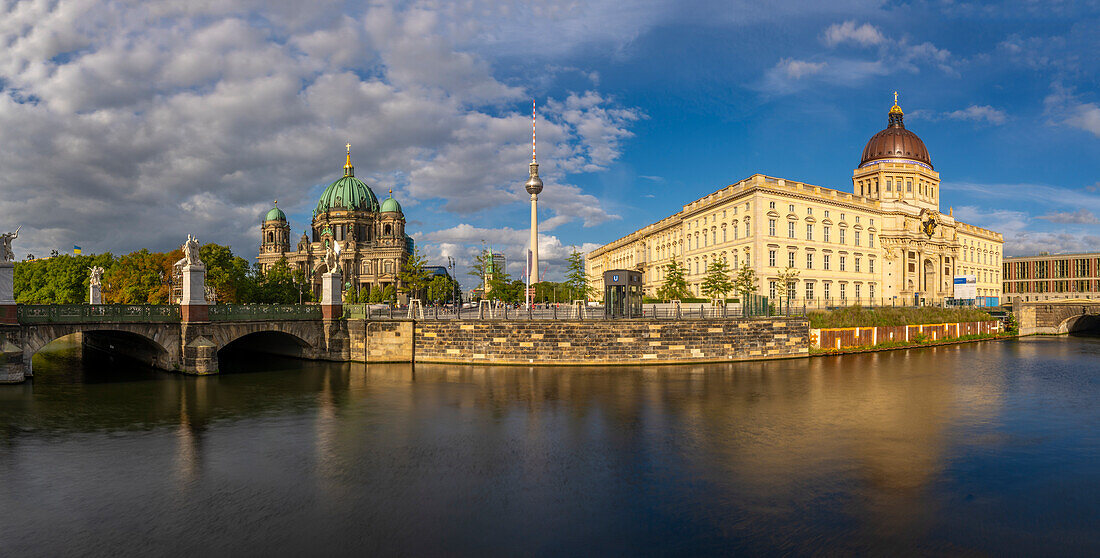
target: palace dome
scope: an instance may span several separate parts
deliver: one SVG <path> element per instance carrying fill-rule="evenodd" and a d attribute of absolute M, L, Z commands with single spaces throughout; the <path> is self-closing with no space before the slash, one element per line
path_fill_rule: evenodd
<path fill-rule="evenodd" d="M 344 176 L 327 186 L 321 195 L 314 213 L 319 214 L 337 208 L 349 210 L 379 212 L 379 203 L 375 195 L 368 185 L 354 176 L 354 169 L 350 160 L 350 146 L 349 144 L 346 164 L 344 168 Z"/>
<path fill-rule="evenodd" d="M 888 114 L 888 127 L 872 136 L 865 146 L 859 166 L 862 167 L 877 161 L 903 159 L 915 162 L 934 170 L 931 161 L 928 151 L 923 141 L 915 134 L 904 127 L 902 110 L 895 102 Z"/>

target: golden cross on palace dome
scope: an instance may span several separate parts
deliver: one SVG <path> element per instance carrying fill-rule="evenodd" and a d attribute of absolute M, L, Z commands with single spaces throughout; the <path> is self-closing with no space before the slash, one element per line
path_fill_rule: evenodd
<path fill-rule="evenodd" d="M 894 91 L 894 104 L 896 105 L 898 101 L 898 92 L 896 91 Z"/>
<path fill-rule="evenodd" d="M 346 144 L 347 153 L 350 154 L 350 149 L 351 145 L 350 142 Z M 895 94 L 895 99 L 896 97 L 896 92 Z"/>

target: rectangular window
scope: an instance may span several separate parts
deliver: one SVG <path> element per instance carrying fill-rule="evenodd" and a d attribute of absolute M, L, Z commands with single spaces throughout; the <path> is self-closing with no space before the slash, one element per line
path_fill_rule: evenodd
<path fill-rule="evenodd" d="M 857 283 L 857 284 L 854 285 L 854 290 L 855 298 L 858 302 L 861 296 L 861 285 Z"/>
<path fill-rule="evenodd" d="M 788 256 L 788 266 L 789 268 L 793 268 L 795 267 L 795 263 L 796 253 L 794 252 L 789 252 Z"/>
<path fill-rule="evenodd" d="M 830 242 L 830 227 L 824 225 L 823 230 L 823 241 L 826 242 Z"/>
<path fill-rule="evenodd" d="M 774 201 L 770 201 L 769 204 L 769 209 L 775 209 L 776 205 Z"/>
<path fill-rule="evenodd" d="M 777 281 L 769 281 L 769 297 L 774 300 L 776 298 L 777 286 Z"/>
<path fill-rule="evenodd" d="M 813 225 L 811 224 L 807 224 L 806 227 L 806 240 L 812 241 L 813 239 Z"/>
<path fill-rule="evenodd" d="M 844 228 L 840 228 L 839 231 L 839 243 L 841 244 L 845 244 L 846 240 L 845 238 L 846 234 L 846 229 Z"/>
<path fill-rule="evenodd" d="M 870 273 L 874 273 L 875 271 L 875 261 L 873 258 L 869 258 L 868 263 L 868 272 Z"/>
<path fill-rule="evenodd" d="M 769 219 L 769 224 L 768 228 L 770 237 L 771 236 L 775 236 L 776 234 L 776 220 L 774 219 Z"/>
<path fill-rule="evenodd" d="M 844 256 L 840 256 L 839 259 L 839 271 L 843 272 L 844 271 L 846 270 L 846 257 Z"/>
<path fill-rule="evenodd" d="M 853 231 L 854 243 L 855 246 L 860 246 L 860 231 L 856 230 L 857 231 Z"/>
<path fill-rule="evenodd" d="M 907 181 L 907 192 L 912 192 L 912 184 L 911 180 L 909 181 Z"/>
<path fill-rule="evenodd" d="M 795 211 L 795 206 L 792 204 L 791 203 L 788 207 L 789 213 L 794 213 Z"/>
<path fill-rule="evenodd" d="M 776 267 L 776 251 L 774 250 L 769 250 L 768 262 L 770 267 Z"/>
<path fill-rule="evenodd" d="M 727 231 L 725 227 L 723 227 L 722 230 L 722 241 L 723 243 L 727 241 Z"/>
<path fill-rule="evenodd" d="M 868 247 L 874 247 L 874 237 L 875 237 L 874 233 L 869 232 L 868 237 Z"/>
<path fill-rule="evenodd" d="M 805 284 L 805 298 L 809 300 L 814 298 L 814 284 L 809 282 Z"/>
<path fill-rule="evenodd" d="M 868 294 L 869 298 L 873 300 L 875 297 L 875 284 L 872 283 L 868 285 Z"/>
<path fill-rule="evenodd" d="M 791 222 L 788 222 L 788 238 L 793 239 L 795 238 L 795 224 L 793 221 L 789 221 Z"/>
<path fill-rule="evenodd" d="M 885 181 L 886 191 L 892 191 L 892 184 L 891 180 L 888 179 Z"/>
<path fill-rule="evenodd" d="M 812 207 L 808 207 L 807 210 L 807 215 L 812 215 L 813 213 L 813 209 Z"/>
<path fill-rule="evenodd" d="M 824 218 L 829 218 L 830 213 L 829 210 L 825 210 L 824 213 Z"/>
<path fill-rule="evenodd" d="M 839 288 L 839 295 L 841 300 L 845 300 L 846 298 L 846 284 L 844 283 L 840 283 Z"/>
<path fill-rule="evenodd" d="M 750 224 L 748 218 L 746 218 L 745 223 L 745 236 L 748 237 L 750 236 Z"/>
<path fill-rule="evenodd" d="M 830 261 L 831 257 L 830 254 L 823 254 L 823 269 L 826 270 L 830 270 Z"/>
<path fill-rule="evenodd" d="M 806 269 L 813 269 L 813 258 L 814 254 L 812 252 L 808 252 L 806 255 Z"/>
<path fill-rule="evenodd" d="M 739 236 L 739 232 L 738 227 L 736 221 L 732 227 L 733 231 L 733 236 L 734 240 L 737 240 Z"/>
<path fill-rule="evenodd" d="M 856 272 L 860 272 L 860 268 L 861 258 L 855 256 L 854 261 L 854 271 Z"/>

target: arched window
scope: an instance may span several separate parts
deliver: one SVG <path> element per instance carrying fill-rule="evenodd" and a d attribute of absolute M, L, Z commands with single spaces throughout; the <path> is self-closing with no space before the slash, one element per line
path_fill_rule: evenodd
<path fill-rule="evenodd" d="M 384 264 L 384 272 L 387 274 L 391 274 L 393 271 L 393 263 L 390 261 L 386 261 Z"/>
<path fill-rule="evenodd" d="M 273 243 L 274 241 L 274 233 L 269 231 L 267 234 L 267 242 L 269 243 Z"/>
<path fill-rule="evenodd" d="M 383 230 L 383 234 L 386 236 L 392 236 L 393 232 L 392 225 L 388 224 L 385 224 Z"/>

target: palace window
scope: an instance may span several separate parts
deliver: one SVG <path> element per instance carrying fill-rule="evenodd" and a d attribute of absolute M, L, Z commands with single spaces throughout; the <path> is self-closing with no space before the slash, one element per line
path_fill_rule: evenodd
<path fill-rule="evenodd" d="M 797 281 L 788 281 L 786 285 L 786 298 L 789 303 L 796 295 Z"/>
<path fill-rule="evenodd" d="M 808 281 L 805 285 L 805 298 L 809 300 L 814 298 L 814 283 Z"/>
<path fill-rule="evenodd" d="M 892 184 L 891 180 L 888 179 L 885 181 L 886 191 L 892 191 Z"/>
<path fill-rule="evenodd" d="M 788 224 L 788 238 L 793 239 L 795 238 L 795 224 L 793 221 L 789 221 Z"/>
<path fill-rule="evenodd" d="M 774 201 L 770 201 L 769 204 L 769 209 L 774 209 L 776 208 L 776 204 Z"/>
<path fill-rule="evenodd" d="M 875 297 L 875 285 L 876 284 L 872 283 L 868 285 L 868 295 L 870 299 L 874 299 Z"/>
<path fill-rule="evenodd" d="M 712 244 L 717 244 L 717 230 L 716 228 L 712 228 Z"/>
<path fill-rule="evenodd" d="M 830 227 L 824 225 L 823 230 L 823 241 L 826 242 L 830 242 Z"/>
<path fill-rule="evenodd" d="M 770 237 L 771 236 L 775 236 L 776 234 L 776 220 L 774 219 L 769 219 L 769 224 L 768 228 Z"/>
<path fill-rule="evenodd" d="M 854 261 L 854 271 L 856 272 L 860 272 L 860 268 L 861 258 L 855 256 Z"/>
<path fill-rule="evenodd" d="M 830 270 L 830 263 L 831 258 L 830 254 L 823 254 L 823 269 L 826 270 Z"/>
<path fill-rule="evenodd" d="M 861 296 L 861 284 L 856 283 L 854 286 L 854 290 L 855 298 L 858 302 Z"/>
<path fill-rule="evenodd" d="M 795 266 L 796 253 L 794 252 L 789 252 L 788 255 L 788 268 L 794 268 Z"/>
<path fill-rule="evenodd" d="M 829 210 L 825 210 L 824 213 L 824 218 L 829 218 L 830 213 Z"/>
<path fill-rule="evenodd" d="M 811 207 L 807 207 L 807 215 L 813 215 L 813 208 Z"/>
<path fill-rule="evenodd" d="M 750 223 L 747 217 L 746 218 L 744 223 L 745 227 L 745 236 L 748 237 L 750 236 Z"/>
<path fill-rule="evenodd" d="M 769 261 L 769 267 L 776 267 L 776 251 L 774 250 L 769 250 L 768 263 Z"/>
<path fill-rule="evenodd" d="M 907 182 L 907 192 L 912 192 L 912 181 L 910 180 L 908 181 Z"/>
<path fill-rule="evenodd" d="M 777 288 L 777 281 L 769 281 L 769 296 L 771 299 L 775 299 L 777 295 L 776 296 Z"/>
<path fill-rule="evenodd" d="M 723 243 L 727 241 L 727 232 L 725 224 L 723 224 L 722 229 L 722 241 Z"/>
<path fill-rule="evenodd" d="M 813 258 L 814 254 L 811 252 L 807 252 L 806 257 L 806 269 L 813 269 Z"/>
<path fill-rule="evenodd" d="M 846 257 L 844 256 L 839 256 L 839 271 L 844 272 L 842 271 L 846 271 Z"/>
<path fill-rule="evenodd" d="M 854 240 L 854 245 L 856 246 L 860 246 L 860 231 L 857 230 L 853 232 Z"/>
<path fill-rule="evenodd" d="M 829 282 L 825 282 L 824 284 L 823 282 L 823 295 L 826 300 L 830 298 L 830 288 L 831 284 Z"/>
<path fill-rule="evenodd" d="M 874 238 L 875 236 L 873 232 L 869 232 L 868 239 L 868 247 L 874 247 Z"/>
<path fill-rule="evenodd" d="M 806 240 L 808 240 L 812 241 L 813 239 L 813 225 L 811 224 L 807 224 L 806 227 Z"/>
<path fill-rule="evenodd" d="M 839 243 L 844 245 L 846 241 L 845 237 L 846 229 L 844 228 L 840 228 L 839 231 Z"/>
<path fill-rule="evenodd" d="M 874 273 L 875 271 L 874 266 L 875 268 L 875 261 L 873 258 L 869 258 L 868 261 L 868 272 L 870 273 Z"/>
<path fill-rule="evenodd" d="M 790 214 L 795 212 L 795 207 L 793 204 L 789 204 L 788 209 Z"/>
<path fill-rule="evenodd" d="M 846 300 L 846 284 L 844 283 L 840 283 L 839 286 L 839 295 L 841 300 Z"/>

